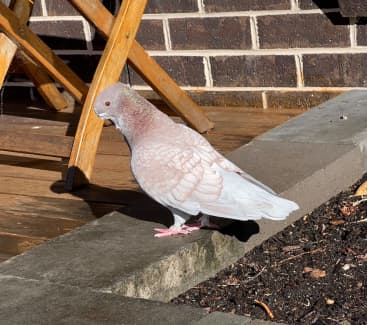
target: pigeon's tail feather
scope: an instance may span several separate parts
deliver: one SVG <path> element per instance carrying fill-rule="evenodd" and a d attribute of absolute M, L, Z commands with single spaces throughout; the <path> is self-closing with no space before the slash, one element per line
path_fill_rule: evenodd
<path fill-rule="evenodd" d="M 206 214 L 221 217 L 239 220 L 254 220 L 264 218 L 275 220 L 281 220 L 286 219 L 288 215 L 300 207 L 295 202 L 282 198 L 262 186 L 258 186 L 257 182 L 249 181 L 235 173 L 219 169 L 220 173 L 223 178 L 223 186 L 224 190 L 220 198 L 215 202 L 205 203 L 201 204 L 201 211 Z"/>

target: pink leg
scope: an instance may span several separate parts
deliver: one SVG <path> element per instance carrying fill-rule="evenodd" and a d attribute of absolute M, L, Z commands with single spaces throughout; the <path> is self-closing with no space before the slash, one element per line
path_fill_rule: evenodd
<path fill-rule="evenodd" d="M 172 236 L 179 235 L 187 235 L 194 231 L 199 230 L 200 228 L 200 226 L 192 225 L 183 225 L 179 228 L 175 227 L 171 227 L 167 229 L 163 228 L 155 228 L 154 230 L 158 232 L 154 235 L 154 237 L 159 238 Z"/>

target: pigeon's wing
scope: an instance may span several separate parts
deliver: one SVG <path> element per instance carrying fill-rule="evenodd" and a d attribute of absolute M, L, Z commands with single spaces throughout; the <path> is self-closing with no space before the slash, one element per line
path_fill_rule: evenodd
<path fill-rule="evenodd" d="M 160 143 L 155 142 L 148 145 L 142 146 L 133 151 L 132 160 L 131 164 L 133 173 L 142 189 L 155 200 L 166 206 L 176 208 L 192 215 L 197 215 L 200 211 L 200 205 L 203 203 L 215 202 L 221 194 L 223 181 L 221 176 L 211 167 L 215 158 L 208 153 L 195 146 L 186 146 L 183 142 L 182 144 Z"/>

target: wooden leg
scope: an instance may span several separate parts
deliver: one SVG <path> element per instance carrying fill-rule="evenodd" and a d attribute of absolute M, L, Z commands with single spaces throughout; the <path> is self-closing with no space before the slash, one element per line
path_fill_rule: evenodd
<path fill-rule="evenodd" d="M 201 108 L 192 101 L 179 87 L 159 65 L 154 59 L 149 56 L 142 46 L 135 40 L 128 56 L 129 61 L 137 71 L 150 86 L 167 102 L 169 106 L 173 109 L 190 125 L 200 132 L 204 132 L 214 127 L 214 125 L 205 115 Z M 83 15 L 101 31 L 106 38 L 109 36 L 114 22 L 114 17 L 103 5 L 101 1 L 97 0 L 69 0 Z"/>
<path fill-rule="evenodd" d="M 56 86 L 54 82 L 44 71 L 41 67 L 37 64 L 27 55 L 23 52 L 21 50 L 18 54 L 18 58 L 21 60 L 23 68 L 28 77 L 33 83 L 38 91 L 45 101 L 49 107 L 53 108 L 58 111 L 62 110 L 66 108 L 68 104 L 65 98 L 59 91 Z"/>
<path fill-rule="evenodd" d="M 74 188 L 85 184 L 90 178 L 103 125 L 103 121 L 96 116 L 93 109 L 94 101 L 99 92 L 108 86 L 118 81 L 127 59 L 128 54 L 134 41 L 146 4 L 146 0 L 124 0 L 116 18 L 104 51 L 95 73 L 86 99 L 83 107 L 69 163 L 69 169 L 66 181 L 66 187 L 69 191 Z"/>
<path fill-rule="evenodd" d="M 54 84 L 52 79 L 24 53 L 20 51 L 19 55 L 24 64 L 24 71 L 33 82 L 43 98 L 50 107 L 60 110 L 66 108 L 67 104 L 66 100 L 59 92 Z M 2 85 L 11 63 L 17 50 L 17 46 L 4 34 L 1 34 L 0 41 L 0 49 L 2 49 L 0 59 L 0 89 Z M 33 1 L 29 0 L 16 0 L 13 6 L 12 10 L 22 23 L 27 23 L 33 7 Z"/>
<path fill-rule="evenodd" d="M 43 67 L 71 93 L 79 102 L 83 102 L 88 91 L 88 87 L 64 62 L 36 35 L 23 23 L 20 22 L 20 21 L 14 13 L 0 1 L 0 28 L 13 40 L 18 44 Z"/>

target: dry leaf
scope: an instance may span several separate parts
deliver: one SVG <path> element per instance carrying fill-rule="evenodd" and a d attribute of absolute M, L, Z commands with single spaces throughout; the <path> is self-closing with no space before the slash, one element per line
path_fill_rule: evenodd
<path fill-rule="evenodd" d="M 316 279 L 318 278 L 325 277 L 326 275 L 326 271 L 320 269 L 308 267 L 305 267 L 303 271 L 305 273 L 310 273 L 310 275 L 311 277 Z"/>
<path fill-rule="evenodd" d="M 303 271 L 304 273 L 308 273 L 312 271 L 314 269 L 310 267 L 305 267 Z"/>
<path fill-rule="evenodd" d="M 230 286 L 234 285 L 238 285 L 240 282 L 240 280 L 234 277 L 232 277 L 224 281 L 225 284 Z"/>
<path fill-rule="evenodd" d="M 339 209 L 342 215 L 347 218 L 348 217 L 354 212 L 355 212 L 356 208 L 353 206 L 344 206 Z"/>
<path fill-rule="evenodd" d="M 355 196 L 358 196 L 367 195 L 367 181 L 365 182 L 361 185 L 360 186 L 355 193 Z"/>
<path fill-rule="evenodd" d="M 285 246 L 281 249 L 285 252 L 288 252 L 300 249 L 302 247 L 299 245 L 292 245 L 288 246 Z"/>
<path fill-rule="evenodd" d="M 329 223 L 333 225 L 341 225 L 347 223 L 345 222 L 347 221 L 338 219 L 334 219 L 329 222 Z"/>
<path fill-rule="evenodd" d="M 315 269 L 311 271 L 310 275 L 312 278 L 319 279 L 317 278 L 325 277 L 326 275 L 326 271 L 319 269 Z"/>

